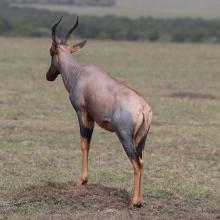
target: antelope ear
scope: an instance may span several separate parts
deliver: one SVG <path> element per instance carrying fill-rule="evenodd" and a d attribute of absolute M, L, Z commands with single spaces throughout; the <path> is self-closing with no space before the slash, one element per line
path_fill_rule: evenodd
<path fill-rule="evenodd" d="M 83 46 L 84 48 L 84 46 L 87 42 L 87 40 L 85 40 L 77 44 L 71 46 L 70 48 L 70 52 L 72 53 L 76 52 L 82 48 Z"/>

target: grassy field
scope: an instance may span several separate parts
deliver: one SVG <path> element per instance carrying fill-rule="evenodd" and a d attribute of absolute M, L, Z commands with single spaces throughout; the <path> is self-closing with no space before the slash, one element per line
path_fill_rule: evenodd
<path fill-rule="evenodd" d="M 82 7 L 59 5 L 40 5 L 34 4 L 29 6 L 42 9 L 47 9 L 57 11 L 63 11 L 79 15 L 95 15 L 99 16 L 108 15 L 127 16 L 132 18 L 136 18 L 142 16 L 150 16 L 162 18 L 188 17 L 196 18 L 201 17 L 206 19 L 219 18 L 220 16 L 220 5 L 219 0 L 183 0 L 185 1 L 179 0 L 134 0 L 116 0 L 117 3 L 115 7 Z M 24 4 L 25 5 L 18 5 L 23 7 L 28 5 Z"/>
<path fill-rule="evenodd" d="M 74 181 L 80 176 L 81 158 L 81 152 L 79 144 L 79 130 L 76 116 L 72 108 L 60 77 L 53 83 L 46 82 L 45 75 L 50 63 L 49 48 L 51 43 L 51 39 L 0 38 L 1 49 L 0 58 L 0 210 L 0 219 L 145 219 L 220 219 L 220 213 L 220 72 L 220 45 L 180 44 L 151 44 L 143 42 L 132 43 L 128 42 L 98 41 L 89 41 L 86 47 L 76 57 L 81 63 L 95 63 L 111 74 L 137 89 L 147 98 L 153 109 L 154 114 L 152 127 L 148 137 L 145 153 L 145 165 L 143 183 L 143 191 L 146 203 L 140 210 L 131 208 L 129 199 L 133 180 L 133 172 L 130 164 L 120 144 L 115 135 L 102 130 L 96 126 L 92 142 L 90 157 L 90 177 L 88 186 L 80 188 L 74 187 Z"/>

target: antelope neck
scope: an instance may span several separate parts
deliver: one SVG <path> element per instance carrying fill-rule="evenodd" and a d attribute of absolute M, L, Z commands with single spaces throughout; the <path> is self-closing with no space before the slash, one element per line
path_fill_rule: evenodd
<path fill-rule="evenodd" d="M 72 86 L 74 81 L 75 80 L 77 79 L 82 69 L 82 66 L 78 63 L 76 61 L 71 55 L 72 54 L 62 53 L 59 57 L 60 71 L 64 84 L 65 87 L 68 92 L 70 92 Z"/>

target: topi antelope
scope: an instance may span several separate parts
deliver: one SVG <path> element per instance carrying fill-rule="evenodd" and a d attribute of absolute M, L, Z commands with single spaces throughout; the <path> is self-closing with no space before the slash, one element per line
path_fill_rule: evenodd
<path fill-rule="evenodd" d="M 67 40 L 78 25 L 78 16 L 75 24 L 67 33 L 64 39 L 58 40 L 56 36 L 56 28 L 63 18 L 61 17 L 52 27 L 52 45 L 50 49 L 51 61 L 51 65 L 46 75 L 47 81 L 54 81 L 59 74 L 61 74 L 65 87 L 69 94 L 70 101 L 77 114 L 80 129 L 82 157 L 82 173 L 77 185 L 80 186 L 87 183 L 88 179 L 88 156 L 90 144 L 95 122 L 101 127 L 111 132 L 115 132 L 132 164 L 134 172 L 134 182 L 132 200 L 132 205 L 139 207 L 143 204 L 143 200 L 141 187 L 141 183 L 143 171 L 143 151 L 152 118 L 152 112 L 151 108 L 140 94 L 128 86 L 107 74 L 94 65 L 81 65 L 70 55 L 80 49 L 86 44 L 86 40 L 74 45 L 67 45 Z"/>

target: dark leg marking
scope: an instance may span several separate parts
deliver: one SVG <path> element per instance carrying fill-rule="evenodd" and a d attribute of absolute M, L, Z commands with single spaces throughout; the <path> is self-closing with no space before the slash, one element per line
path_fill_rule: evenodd
<path fill-rule="evenodd" d="M 86 140 L 90 143 L 93 131 L 93 129 L 87 128 L 82 125 L 80 125 L 80 133 L 83 138 L 88 139 Z"/>
<path fill-rule="evenodd" d="M 135 147 L 133 143 L 132 137 L 124 132 L 121 131 L 120 133 L 117 133 L 117 135 L 126 153 L 129 158 L 129 159 L 133 160 L 137 160 L 137 153 Z"/>
<path fill-rule="evenodd" d="M 86 140 L 87 138 L 88 143 L 90 143 L 94 128 L 94 121 L 90 119 L 84 115 L 79 111 L 78 110 L 77 114 L 79 122 L 80 130 L 81 137 L 85 138 Z M 86 125 L 85 126 L 86 122 L 82 123 L 84 122 L 82 121 L 87 121 L 87 126 Z"/>

